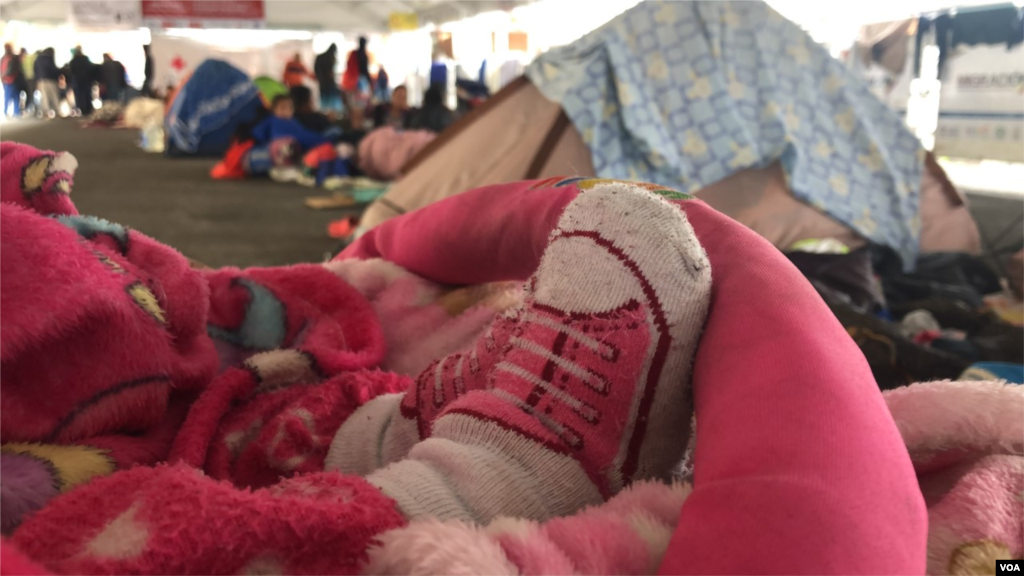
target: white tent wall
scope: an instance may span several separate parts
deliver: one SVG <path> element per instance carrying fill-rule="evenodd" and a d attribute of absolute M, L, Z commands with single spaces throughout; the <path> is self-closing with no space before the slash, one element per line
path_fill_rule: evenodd
<path fill-rule="evenodd" d="M 314 56 L 311 40 L 284 40 L 260 46 L 219 46 L 183 37 L 155 34 L 152 37 L 152 52 L 154 63 L 155 87 L 159 88 L 175 86 L 197 66 L 205 60 L 211 58 L 227 61 L 253 78 L 264 75 L 279 79 L 285 64 L 297 52 L 311 69 Z"/>
<path fill-rule="evenodd" d="M 389 14 L 399 12 L 415 12 L 421 25 L 429 23 L 440 23 L 469 17 L 481 12 L 507 9 L 530 2 L 527 0 L 477 0 L 471 1 L 443 0 L 264 0 L 265 28 L 317 31 L 334 31 L 350 34 L 384 32 L 389 31 Z M 70 14 L 70 0 L 0 0 L 0 17 L 4 20 L 17 20 L 57 24 L 68 22 Z M 138 1 L 134 0 L 114 0 L 119 1 Z"/>

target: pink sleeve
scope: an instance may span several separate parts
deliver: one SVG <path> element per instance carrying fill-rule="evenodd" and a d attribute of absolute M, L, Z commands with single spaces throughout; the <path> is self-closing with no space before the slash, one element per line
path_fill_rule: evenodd
<path fill-rule="evenodd" d="M 683 206 L 711 261 L 713 280 L 712 307 L 695 361 L 694 390 L 697 420 L 694 490 L 684 505 L 679 524 L 660 570 L 661 574 L 924 574 L 927 527 L 926 511 L 907 451 L 863 356 L 810 285 L 779 251 L 748 229 L 699 202 L 683 202 Z"/>
<path fill-rule="evenodd" d="M 432 281 L 445 284 L 474 284 L 506 280 L 526 280 L 533 272 L 547 243 L 547 237 L 565 206 L 578 193 L 575 187 L 529 189 L 533 182 L 526 181 L 474 189 L 387 221 L 369 231 L 342 252 L 336 259 L 356 258 L 360 259 L 383 258 Z"/>

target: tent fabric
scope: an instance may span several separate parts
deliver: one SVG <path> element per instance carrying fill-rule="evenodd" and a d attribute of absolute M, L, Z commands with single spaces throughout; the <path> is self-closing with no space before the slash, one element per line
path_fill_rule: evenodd
<path fill-rule="evenodd" d="M 359 221 L 359 234 L 391 218 L 470 189 L 494 183 L 560 176 L 596 176 L 589 148 L 571 122 L 559 132 L 559 119 L 567 119 L 558 105 L 546 99 L 527 79 L 521 77 L 448 129 L 403 167 L 403 177 L 392 184 L 382 198 L 370 205 Z M 846 225 L 792 196 L 780 161 L 763 168 L 743 169 L 696 192 L 696 196 L 716 209 L 738 221 L 783 250 L 800 240 L 811 238 L 835 238 L 853 249 L 866 243 L 865 239 Z M 980 235 L 965 202 L 929 154 L 921 181 L 920 217 L 922 224 L 920 247 L 922 252 L 953 251 L 980 254 Z"/>
<path fill-rule="evenodd" d="M 288 95 L 290 90 L 282 83 L 272 78 L 265 76 L 260 76 L 253 81 L 260 94 L 261 99 L 264 106 L 269 108 L 274 98 L 280 95 Z"/>
<path fill-rule="evenodd" d="M 437 138 L 402 168 L 404 176 L 390 186 L 386 194 L 368 208 L 361 219 L 358 232 L 364 232 L 389 219 L 459 193 L 491 183 L 560 176 L 596 176 L 589 149 L 571 123 L 558 133 L 558 118 L 567 118 L 557 105 L 545 99 L 529 81 L 521 78 Z M 866 240 L 844 224 L 792 196 L 780 163 L 776 162 L 764 168 L 743 169 L 696 192 L 696 196 L 717 210 L 744 224 L 782 250 L 801 240 L 811 238 L 835 238 L 852 249 L 864 245 Z M 929 154 L 921 182 L 920 216 L 922 223 L 920 247 L 922 252 L 951 251 L 981 254 L 980 235 L 965 202 Z M 506 126 L 519 132 L 505 131 Z"/>
<path fill-rule="evenodd" d="M 865 240 L 848 227 L 796 199 L 788 189 L 784 172 L 778 161 L 766 167 L 741 170 L 698 191 L 695 195 L 713 208 L 739 221 L 782 250 L 786 250 L 801 240 L 832 238 L 852 249 L 865 245 Z"/>
<path fill-rule="evenodd" d="M 590 147 L 597 175 L 607 178 L 640 179 L 693 193 L 742 169 L 761 167 L 780 159 L 793 194 L 876 243 L 894 248 L 911 268 L 919 250 L 919 199 L 924 149 L 899 118 L 804 31 L 761 2 L 723 2 L 644 2 L 574 43 L 542 54 L 527 70 L 527 76 L 547 98 L 560 104 Z"/>
<path fill-rule="evenodd" d="M 200 64 L 176 95 L 165 120 L 168 139 L 167 154 L 175 155 L 219 156 L 227 150 L 235 129 L 239 124 L 253 120 L 263 107 L 256 87 L 248 76 L 224 61 L 209 59 Z"/>
<path fill-rule="evenodd" d="M 369 207 L 360 220 L 360 230 L 369 229 L 390 218 L 475 187 L 494 183 L 566 175 L 594 175 L 589 151 L 571 126 L 556 138 L 549 153 L 541 155 L 541 149 L 557 119 L 564 115 L 558 105 L 544 98 L 529 81 L 521 77 L 444 131 L 403 168 L 403 177 L 392 185 L 384 197 Z"/>

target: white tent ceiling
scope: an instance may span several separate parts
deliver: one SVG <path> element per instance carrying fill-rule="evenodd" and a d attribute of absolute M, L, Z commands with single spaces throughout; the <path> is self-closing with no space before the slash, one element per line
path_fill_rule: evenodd
<path fill-rule="evenodd" d="M 472 2 L 449 0 L 265 0 L 266 28 L 361 33 L 388 32 L 388 17 L 393 12 L 416 12 L 421 25 L 429 23 L 439 24 L 464 18 L 483 12 L 497 10 L 507 10 L 532 0 L 476 0 Z M 0 17 L 4 20 L 20 20 L 34 22 L 63 23 L 69 20 L 71 0 L 0 0 Z"/>
<path fill-rule="evenodd" d="M 388 28 L 388 15 L 394 12 L 417 12 L 421 24 L 439 24 L 465 18 L 486 11 L 510 9 L 534 0 L 265 0 L 267 28 L 358 33 L 386 32 Z M 999 0 L 901 0 L 897 2 L 863 2 L 857 1 L 829 2 L 811 2 L 807 0 L 767 0 L 774 8 L 809 31 L 820 41 L 831 43 L 833 36 L 848 36 L 862 24 L 912 16 L 917 13 L 943 8 L 991 3 Z M 71 0 L 0 0 L 0 19 L 36 22 L 63 23 L 69 20 Z M 1019 6 L 1024 0 L 1012 0 Z"/>

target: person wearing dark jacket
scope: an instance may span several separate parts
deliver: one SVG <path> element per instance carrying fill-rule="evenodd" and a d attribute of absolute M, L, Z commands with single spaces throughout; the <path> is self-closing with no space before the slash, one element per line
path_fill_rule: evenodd
<path fill-rule="evenodd" d="M 317 56 L 314 62 L 314 74 L 319 85 L 320 99 L 320 109 L 338 111 L 341 107 L 341 95 L 340 90 L 335 81 L 335 70 L 337 58 L 337 47 L 333 42 L 325 52 Z"/>
<path fill-rule="evenodd" d="M 289 92 L 294 105 L 294 118 L 306 129 L 323 135 L 328 129 L 332 128 L 332 122 L 327 116 L 314 110 L 312 99 L 312 92 L 308 87 L 302 86 L 296 86 L 291 88 Z"/>
<path fill-rule="evenodd" d="M 148 44 L 143 46 L 145 56 L 144 75 L 144 80 L 141 92 L 143 96 L 149 98 L 153 97 L 154 64 L 151 52 L 151 46 Z"/>
<path fill-rule="evenodd" d="M 433 84 L 424 94 L 423 106 L 419 109 L 411 112 L 405 128 L 425 130 L 440 133 L 451 124 L 454 118 L 452 111 L 443 105 L 443 93 L 441 87 Z"/>
<path fill-rule="evenodd" d="M 13 50 L 12 44 L 8 43 L 4 45 L 4 54 L 0 62 L 0 72 L 2 79 L 4 94 L 4 115 L 8 115 L 9 110 L 14 118 L 21 116 L 20 94 L 25 84 L 25 80 L 20 55 Z"/>
<path fill-rule="evenodd" d="M 100 66 L 99 73 L 99 79 L 103 88 L 103 93 L 102 98 L 104 102 L 121 102 L 123 98 L 125 89 L 127 86 L 125 67 L 118 61 L 114 60 L 109 53 L 103 55 L 103 62 Z"/>
<path fill-rule="evenodd" d="M 54 48 L 45 48 L 36 58 L 34 64 L 34 74 L 37 88 L 41 93 L 40 106 L 41 115 L 52 118 L 56 115 L 59 104 L 59 88 L 58 84 L 61 73 L 55 63 Z"/>
<path fill-rule="evenodd" d="M 76 107 L 82 117 L 93 113 L 92 98 L 92 87 L 96 74 L 96 65 L 84 55 L 81 46 L 77 46 L 73 51 L 73 56 L 69 65 L 69 69 L 71 76 L 71 88 L 74 94 Z"/>

